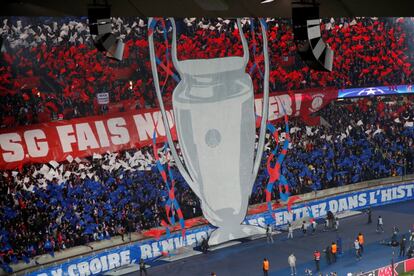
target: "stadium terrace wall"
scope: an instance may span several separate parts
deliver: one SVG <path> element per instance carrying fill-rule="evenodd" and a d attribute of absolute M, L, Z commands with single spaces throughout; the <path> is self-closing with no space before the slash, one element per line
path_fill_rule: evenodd
<path fill-rule="evenodd" d="M 203 237 L 207 237 L 209 232 L 213 230 L 212 226 L 207 225 L 186 230 L 187 231 L 184 239 L 179 231 L 168 236 L 162 236 L 159 240 L 153 239 L 142 240 L 140 241 L 84 256 L 67 260 L 60 264 L 38 269 L 38 270 L 26 273 L 23 275 L 36 276 L 48 276 L 67 275 L 71 276 L 94 275 L 119 267 L 130 264 L 138 263 L 140 258 L 142 258 L 150 262 L 169 252 L 173 254 L 175 250 L 185 246 L 194 246 L 200 243 Z M 287 224 L 288 220 L 292 218 L 296 221 L 308 217 L 312 216 L 316 218 L 325 216 L 329 210 L 335 213 L 351 210 L 359 210 L 372 207 L 401 202 L 414 199 L 414 183 L 413 179 L 407 180 L 396 184 L 394 179 L 394 183 L 384 183 L 377 180 L 377 187 L 365 189 L 366 183 L 360 183 L 348 186 L 360 187 L 362 190 L 340 193 L 341 188 L 350 189 L 346 186 L 337 188 L 339 194 L 325 197 L 310 201 L 300 203 L 292 207 L 293 216 L 289 214 L 286 208 L 281 208 L 274 210 L 274 220 L 269 212 L 265 212 L 258 214 L 247 216 L 245 220 L 245 224 L 257 225 L 265 227 L 268 224 L 273 224 L 277 227 L 281 227 Z"/>

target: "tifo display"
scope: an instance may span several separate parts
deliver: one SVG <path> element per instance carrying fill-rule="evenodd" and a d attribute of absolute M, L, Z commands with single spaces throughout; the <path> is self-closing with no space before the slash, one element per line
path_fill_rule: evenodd
<path fill-rule="evenodd" d="M 329 230 L 338 231 L 338 214 L 360 211 L 368 212 L 371 221 L 371 209 L 391 204 L 405 204 L 413 199 L 414 185 L 408 176 L 414 173 L 414 93 L 412 89 L 414 58 L 414 18 L 392 18 L 354 17 L 312 21 L 311 28 L 321 29 L 308 43 L 314 54 L 318 47 L 315 41 L 323 42 L 334 62 L 324 69 L 332 72 L 317 71 L 297 54 L 298 46 L 289 20 L 269 18 L 208 19 L 202 18 L 113 18 L 99 24 L 92 34 L 85 17 L 54 18 L 2 17 L 0 25 L 3 46 L 0 56 L 0 267 L 7 273 L 26 273 L 31 265 L 39 265 L 38 260 L 53 260 L 28 275 L 83 275 L 98 274 L 129 265 L 141 267 L 141 274 L 146 273 L 145 262 L 158 262 L 160 257 L 171 257 L 172 252 L 185 247 L 207 253 L 209 247 L 235 240 L 242 242 L 253 236 L 265 237 L 269 244 L 273 243 L 273 230 L 288 231 L 288 240 L 293 239 L 293 225 L 301 224 L 303 236 L 307 240 L 307 223 L 316 231 L 316 221 L 327 217 Z M 96 241 L 104 250 L 68 260 L 55 258 L 57 252 L 68 252 Z M 331 252 L 334 263 L 343 246 L 336 241 L 325 252 Z M 354 244 L 357 259 L 361 260 L 364 242 L 359 235 Z M 296 256 L 291 252 L 288 263 L 292 275 L 296 275 Z M 347 190 L 348 185 L 371 180 L 363 189 Z M 266 256 L 263 274 L 272 271 L 272 259 Z M 377 235 L 384 233 L 382 218 L 378 217 Z M 329 196 L 315 198 L 318 191 L 329 189 Z M 110 35 L 102 35 L 99 30 L 110 24 Z M 316 250 L 315 261 L 319 272 L 320 251 Z M 394 225 L 391 245 L 396 243 L 397 231 Z M 381 188 L 376 183 L 393 176 Z M 112 48 L 105 44 L 109 38 L 116 42 Z"/>

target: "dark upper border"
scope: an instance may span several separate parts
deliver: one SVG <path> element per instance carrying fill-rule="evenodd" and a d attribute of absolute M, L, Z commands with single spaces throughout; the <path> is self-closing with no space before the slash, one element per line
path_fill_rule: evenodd
<path fill-rule="evenodd" d="M 275 17 L 290 18 L 292 5 L 290 0 L 274 0 L 273 2 L 265 4 L 260 4 L 261 0 L 158 0 L 154 1 L 142 0 L 107 0 L 112 7 L 112 16 L 136 16 L 141 17 L 156 16 L 169 17 L 167 16 L 180 17 Z M 387 17 L 414 16 L 414 0 L 319 0 L 320 4 L 320 18 L 335 17 L 368 16 Z M 0 3 L 0 15 L 5 16 L 83 16 L 87 15 L 87 5 L 93 0 L 71 0 L 67 1 L 57 0 L 2 0 Z"/>

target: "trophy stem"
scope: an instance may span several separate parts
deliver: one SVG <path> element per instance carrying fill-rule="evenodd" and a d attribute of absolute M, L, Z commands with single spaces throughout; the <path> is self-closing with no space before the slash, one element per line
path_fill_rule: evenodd
<path fill-rule="evenodd" d="M 269 100 L 269 62 L 268 47 L 268 43 L 265 23 L 261 20 L 259 20 L 261 25 L 261 30 L 263 38 L 263 53 L 265 66 L 264 83 L 263 85 L 264 89 L 263 104 L 262 111 L 263 109 L 262 115 L 259 139 L 257 150 L 252 173 L 252 182 L 254 182 L 258 172 L 262 158 L 264 147 L 265 138 L 266 130 L 266 123 L 268 118 Z M 241 30 L 241 26 L 240 19 L 237 19 L 238 28 Z M 242 32 L 240 33 L 242 40 L 246 40 Z"/>

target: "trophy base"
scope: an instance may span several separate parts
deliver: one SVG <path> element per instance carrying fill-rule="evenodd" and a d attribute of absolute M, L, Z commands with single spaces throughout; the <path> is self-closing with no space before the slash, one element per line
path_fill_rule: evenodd
<path fill-rule="evenodd" d="M 263 228 L 258 226 L 250 225 L 238 225 L 237 227 L 225 228 L 218 228 L 212 232 L 207 243 L 211 246 L 223 243 L 228 241 L 231 240 L 239 239 L 247 237 L 254 235 L 266 234 L 266 229 Z"/>

